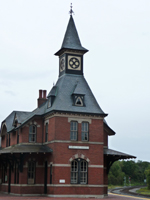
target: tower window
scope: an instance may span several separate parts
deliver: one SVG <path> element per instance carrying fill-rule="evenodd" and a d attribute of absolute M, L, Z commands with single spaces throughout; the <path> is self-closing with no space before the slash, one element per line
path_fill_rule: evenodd
<path fill-rule="evenodd" d="M 81 97 L 77 97 L 76 100 L 75 105 L 78 106 L 83 106 L 83 99 L 82 101 Z"/>
<path fill-rule="evenodd" d="M 78 123 L 75 121 L 71 121 L 70 126 L 70 139 L 73 140 L 77 140 L 77 135 L 78 127 Z"/>
<path fill-rule="evenodd" d="M 36 126 L 34 125 L 30 125 L 29 130 L 29 142 L 36 142 Z"/>
<path fill-rule="evenodd" d="M 82 141 L 88 141 L 89 133 L 89 123 L 87 122 L 82 122 L 82 134 L 81 132 Z"/>
<path fill-rule="evenodd" d="M 74 106 L 78 106 L 82 107 L 85 106 L 84 101 L 84 95 L 81 95 L 73 94 L 72 98 L 73 96 L 73 104 Z"/>
<path fill-rule="evenodd" d="M 73 160 L 71 163 L 71 183 L 74 184 L 87 184 L 88 168 L 88 164 L 85 160 L 81 159 L 76 159 L 78 160 Z"/>

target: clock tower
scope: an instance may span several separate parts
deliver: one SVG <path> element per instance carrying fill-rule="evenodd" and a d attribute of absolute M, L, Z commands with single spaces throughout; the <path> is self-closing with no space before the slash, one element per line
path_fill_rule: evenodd
<path fill-rule="evenodd" d="M 72 12 L 69 13 L 71 13 L 69 22 L 67 28 L 64 38 L 61 48 L 58 52 L 55 53 L 55 55 L 59 56 L 59 77 L 63 75 L 64 74 L 74 74 L 83 75 L 83 56 L 88 50 L 83 47 L 82 47 L 74 21 L 72 16 Z"/>

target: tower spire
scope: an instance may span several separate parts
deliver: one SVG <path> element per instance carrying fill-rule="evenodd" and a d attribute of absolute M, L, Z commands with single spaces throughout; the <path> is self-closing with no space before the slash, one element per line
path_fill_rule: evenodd
<path fill-rule="evenodd" d="M 71 15 L 75 13 L 74 12 L 72 9 L 72 4 L 71 2 L 69 14 Z"/>
<path fill-rule="evenodd" d="M 55 55 L 59 56 L 60 55 L 66 50 L 70 49 L 71 50 L 75 50 L 83 52 L 81 53 L 86 53 L 88 50 L 86 48 L 82 47 L 79 37 L 74 21 L 72 14 L 74 13 L 72 9 L 72 5 L 71 3 L 71 8 L 69 12 L 70 13 L 70 17 L 66 32 L 65 34 L 61 48 L 57 53 L 56 51 Z"/>

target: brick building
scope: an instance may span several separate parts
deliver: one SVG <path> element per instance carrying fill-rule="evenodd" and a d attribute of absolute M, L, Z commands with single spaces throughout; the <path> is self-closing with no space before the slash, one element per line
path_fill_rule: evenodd
<path fill-rule="evenodd" d="M 108 125 L 104 119 L 107 115 L 99 106 L 90 88 L 83 75 L 83 56 L 88 50 L 82 47 L 74 22 L 72 15 L 70 15 L 70 19 L 67 28 L 61 48 L 55 55 L 59 57 L 59 77 L 57 83 L 53 86 L 48 95 L 46 94 L 46 90 L 39 90 L 38 107 L 31 112 L 14 111 L 1 123 L 1 143 L 2 147 L 0 150 L 0 191 L 17 194 L 28 195 L 34 194 L 38 195 L 45 194 L 55 197 L 102 197 L 107 195 L 107 176 L 109 169 L 113 162 L 120 159 L 135 158 L 134 156 L 128 155 L 123 153 L 108 149 L 108 136 L 112 136 L 116 134 Z"/>

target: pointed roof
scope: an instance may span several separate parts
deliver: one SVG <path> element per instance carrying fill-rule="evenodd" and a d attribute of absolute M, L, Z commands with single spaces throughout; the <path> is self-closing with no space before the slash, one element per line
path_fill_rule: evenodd
<path fill-rule="evenodd" d="M 88 50 L 83 47 L 82 47 L 78 34 L 74 21 L 72 15 L 70 15 L 70 18 L 67 28 L 64 38 L 61 48 L 58 52 L 55 53 L 55 55 L 59 55 L 65 50 L 70 49 L 82 51 L 84 53 L 86 53 Z"/>
<path fill-rule="evenodd" d="M 80 82 L 76 82 L 78 83 L 76 84 L 74 90 L 72 94 L 79 94 L 84 95 L 85 93 L 84 88 L 82 88 Z"/>

